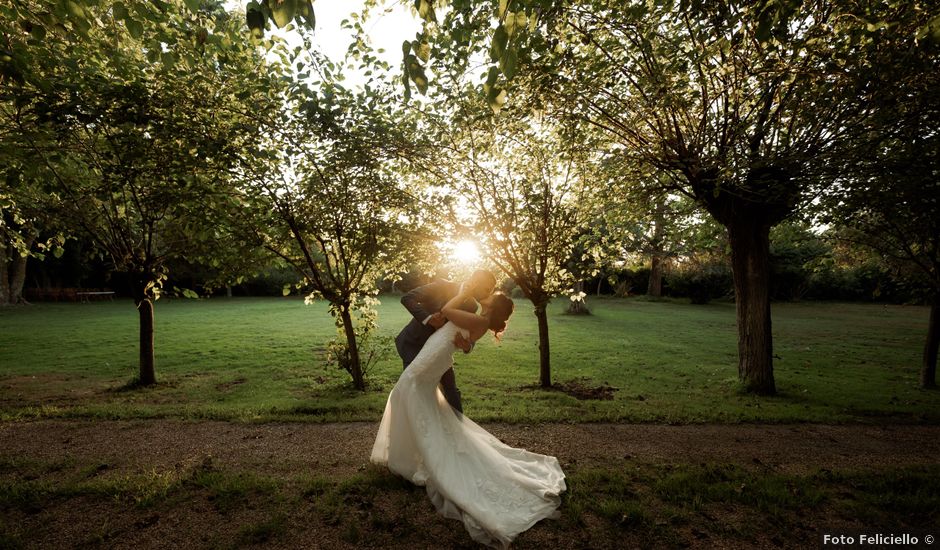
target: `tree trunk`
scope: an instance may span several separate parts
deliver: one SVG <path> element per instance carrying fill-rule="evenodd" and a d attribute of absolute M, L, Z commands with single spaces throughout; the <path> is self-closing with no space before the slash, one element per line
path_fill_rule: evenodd
<path fill-rule="evenodd" d="M 566 311 L 567 314 L 578 315 L 590 315 L 590 312 L 586 305 L 586 302 L 584 298 L 580 298 L 575 300 L 571 300 Z M 584 282 L 580 281 L 575 284 L 573 289 L 575 293 L 579 294 L 583 292 Z"/>
<path fill-rule="evenodd" d="M 8 247 L 6 243 L 0 243 L 0 306 L 9 305 L 10 301 L 9 268 Z"/>
<path fill-rule="evenodd" d="M 651 257 L 651 268 L 648 282 L 647 295 L 655 297 L 661 297 L 662 293 L 663 265 L 663 260 L 661 256 L 654 253 Z"/>
<path fill-rule="evenodd" d="M 18 252 L 14 252 L 9 278 L 9 304 L 27 303 L 23 297 L 23 293 L 26 277 L 26 272 L 28 257 Z M 25 250 L 30 250 L 36 239 L 36 235 L 30 235 L 25 241 Z"/>
<path fill-rule="evenodd" d="M 601 294 L 601 290 L 603 281 L 603 277 L 599 277 L 599 278 L 596 290 L 596 296 L 600 296 Z"/>
<path fill-rule="evenodd" d="M 772 360 L 773 356 L 769 286 L 769 223 L 741 216 L 729 220 L 728 231 L 732 254 L 732 263 L 739 342 L 739 378 L 748 392 L 764 395 L 776 394 Z"/>
<path fill-rule="evenodd" d="M 938 345 L 940 345 L 940 308 L 940 295 L 936 295 L 932 300 L 928 325 L 928 331 L 923 356 L 923 361 L 921 375 L 921 386 L 924 388 L 935 388 L 937 387 L 935 378 L 938 354 Z"/>
<path fill-rule="evenodd" d="M 540 376 L 540 385 L 544 388 L 548 388 L 552 386 L 550 368 L 549 340 L 549 336 L 547 314 L 546 308 L 547 304 L 536 304 L 535 309 L 538 324 L 539 340 Z"/>
<path fill-rule="evenodd" d="M 139 317 L 140 370 L 139 383 L 144 386 L 156 384 L 154 358 L 154 314 L 153 303 L 150 297 L 145 297 L 137 302 L 137 306 Z"/>
<path fill-rule="evenodd" d="M 365 386 L 364 377 L 362 372 L 358 345 L 348 305 L 341 305 L 341 317 L 347 341 L 347 351 L 349 355 L 349 363 L 348 368 L 353 379 L 354 387 L 361 391 L 365 391 Z"/>

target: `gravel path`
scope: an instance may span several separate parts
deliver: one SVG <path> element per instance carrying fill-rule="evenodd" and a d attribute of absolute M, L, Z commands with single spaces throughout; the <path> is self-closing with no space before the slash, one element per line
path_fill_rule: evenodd
<path fill-rule="evenodd" d="M 710 462 L 755 465 L 789 473 L 802 473 L 821 469 L 872 469 L 919 464 L 936 464 L 940 458 L 940 426 L 897 425 L 885 426 L 796 424 L 792 425 L 686 425 L 570 424 L 518 425 L 486 424 L 485 428 L 510 445 L 557 456 L 564 466 L 601 466 L 626 458 L 653 463 L 697 463 Z M 68 459 L 83 463 L 108 463 L 109 470 L 146 471 L 183 466 L 211 457 L 215 464 L 240 470 L 247 469 L 270 475 L 294 475 L 305 470 L 321 475 L 349 476 L 366 467 L 377 423 L 287 424 L 244 424 L 212 421 L 192 422 L 164 420 L 128 421 L 45 421 L 0 423 L 0 456 L 49 461 Z"/>

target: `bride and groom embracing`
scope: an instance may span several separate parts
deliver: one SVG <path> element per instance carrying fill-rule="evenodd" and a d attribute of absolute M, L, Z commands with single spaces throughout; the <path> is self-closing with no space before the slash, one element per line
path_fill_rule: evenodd
<path fill-rule="evenodd" d="M 396 339 L 396 346 L 406 367 L 389 396 L 371 455 L 372 463 L 386 466 L 393 472 L 426 489 L 433 504 L 443 516 L 462 521 L 473 539 L 486 545 L 506 547 L 516 536 L 544 518 L 557 517 L 561 494 L 566 488 L 564 474 L 556 458 L 509 447 L 464 415 L 453 371 L 453 355 L 457 348 L 469 353 L 477 341 L 491 330 L 498 339 L 514 309 L 512 299 L 495 291 L 495 278 L 489 271 L 477 271 L 463 284 L 440 281 L 414 289 L 402 298 L 402 303 L 414 317 Z"/>

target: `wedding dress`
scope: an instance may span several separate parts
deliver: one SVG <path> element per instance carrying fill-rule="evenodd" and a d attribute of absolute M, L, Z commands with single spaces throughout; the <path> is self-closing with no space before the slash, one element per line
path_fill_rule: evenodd
<path fill-rule="evenodd" d="M 556 458 L 509 447 L 478 425 L 450 407 L 438 387 L 441 375 L 453 365 L 454 339 L 458 329 L 468 336 L 467 332 L 449 321 L 431 336 L 414 361 L 407 367 L 390 393 L 372 452 L 371 462 L 382 465 L 420 486 L 425 486 L 432 503 L 443 516 L 462 521 L 473 539 L 486 545 L 505 548 L 518 535 L 542 519 L 558 517 L 559 496 L 566 488 L 564 474 Z"/>

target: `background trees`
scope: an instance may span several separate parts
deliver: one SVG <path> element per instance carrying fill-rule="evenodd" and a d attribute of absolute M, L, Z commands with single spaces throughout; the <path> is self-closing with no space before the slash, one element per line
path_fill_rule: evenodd
<path fill-rule="evenodd" d="M 343 68 L 315 55 L 309 42 L 294 50 L 264 29 L 313 26 L 312 4 L 304 1 L 250 2 L 235 22 L 213 2 L 92 3 L 79 0 L 51 5 L 24 0 L 1 6 L 0 107 L 4 186 L 0 191 L 0 303 L 19 300 L 25 253 L 42 254 L 63 241 L 62 229 L 85 232 L 132 279 L 144 326 L 169 264 L 211 265 L 214 278 L 232 280 L 270 254 L 295 267 L 316 293 L 333 303 L 340 335 L 334 354 L 360 388 L 364 382 L 359 351 L 371 317 L 354 318 L 382 276 L 390 277 L 431 240 L 419 233 L 431 210 L 419 181 L 432 179 L 472 216 L 463 220 L 488 247 L 493 261 L 514 278 L 539 313 L 551 297 L 596 271 L 614 272 L 626 255 L 649 257 L 648 294 L 679 291 L 701 302 L 726 293 L 725 246 L 729 247 L 739 328 L 739 377 L 748 392 L 774 393 L 770 298 L 803 297 L 810 256 L 829 258 L 816 236 L 824 227 L 799 226 L 809 205 L 826 211 L 831 231 L 876 251 L 929 301 L 937 294 L 935 185 L 938 117 L 934 97 L 939 21 L 922 3 L 757 2 L 705 3 L 511 0 L 485 3 L 420 1 L 413 6 L 425 29 L 402 46 L 403 94 L 387 84 L 391 69 L 356 37 L 346 61 L 371 75 L 356 92 L 343 86 Z M 709 257 L 720 292 L 693 297 L 695 257 Z M 924 385 L 934 378 L 937 331 L 931 328 L 925 348 Z M 543 384 L 549 384 L 547 319 L 542 345 Z M 725 239 L 700 231 L 707 217 L 724 227 Z M 681 268 L 663 283 L 661 266 L 672 256 Z M 587 216 L 595 222 L 596 243 L 583 241 Z M 250 236 L 249 247 L 225 247 L 235 235 Z M 594 254 L 589 265 L 578 265 L 578 257 L 601 248 L 614 254 Z"/>

